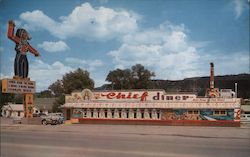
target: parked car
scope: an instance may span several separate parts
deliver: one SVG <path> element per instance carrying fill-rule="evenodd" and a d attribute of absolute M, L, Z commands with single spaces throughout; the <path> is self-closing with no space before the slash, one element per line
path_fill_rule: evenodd
<path fill-rule="evenodd" d="M 49 113 L 48 115 L 44 115 L 40 116 L 42 118 L 41 123 L 44 125 L 50 124 L 52 125 L 61 124 L 65 121 L 63 121 L 63 117 L 58 113 Z"/>
<path fill-rule="evenodd" d="M 39 113 L 38 115 L 39 117 L 48 115 L 44 113 Z"/>
<path fill-rule="evenodd" d="M 250 123 L 250 114 L 241 114 L 241 119 L 240 117 L 241 122 L 245 122 Z"/>
<path fill-rule="evenodd" d="M 59 124 L 63 124 L 64 122 L 64 118 L 63 113 L 57 112 L 59 113 L 50 113 L 53 115 L 59 117 Z"/>

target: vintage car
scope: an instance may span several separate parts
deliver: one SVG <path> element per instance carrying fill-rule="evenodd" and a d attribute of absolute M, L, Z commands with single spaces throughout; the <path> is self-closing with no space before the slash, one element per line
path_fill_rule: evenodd
<path fill-rule="evenodd" d="M 42 120 L 41 121 L 42 124 L 45 125 L 49 124 L 53 125 L 62 124 L 64 121 L 64 117 L 63 119 L 62 113 L 49 113 L 48 115 L 44 115 L 40 116 Z"/>

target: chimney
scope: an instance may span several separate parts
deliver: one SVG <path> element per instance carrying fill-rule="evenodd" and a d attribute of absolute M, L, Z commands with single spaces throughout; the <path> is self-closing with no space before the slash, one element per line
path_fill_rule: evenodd
<path fill-rule="evenodd" d="M 212 61 L 210 64 L 210 89 L 214 89 L 214 65 Z"/>

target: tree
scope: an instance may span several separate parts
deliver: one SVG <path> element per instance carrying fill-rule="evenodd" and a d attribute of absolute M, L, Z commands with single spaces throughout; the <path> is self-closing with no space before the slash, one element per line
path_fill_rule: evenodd
<path fill-rule="evenodd" d="M 93 89 L 94 87 L 94 82 L 89 76 L 89 72 L 78 68 L 78 69 L 72 72 L 67 73 L 64 75 L 62 80 L 58 80 L 49 86 L 49 89 L 57 98 L 54 104 L 53 105 L 53 109 L 52 107 L 53 112 L 57 112 L 61 110 L 60 107 L 62 105 L 65 103 L 65 94 L 71 94 L 72 91 L 77 90 L 82 90 L 86 88 Z"/>
<path fill-rule="evenodd" d="M 14 94 L 4 93 L 0 92 L 0 110 L 1 110 L 3 106 L 7 104 L 8 102 L 12 102 L 14 97 Z"/>
<path fill-rule="evenodd" d="M 13 97 L 13 101 L 12 102 L 16 104 L 23 104 L 23 94 L 13 94 L 14 96 Z"/>
<path fill-rule="evenodd" d="M 2 106 L 7 104 L 8 102 L 12 102 L 14 97 L 14 94 L 4 93 L 2 93 L 2 80 L 0 80 L 0 111 L 2 108 Z"/>
<path fill-rule="evenodd" d="M 63 80 L 62 81 L 63 87 L 65 94 L 70 94 L 72 91 L 77 90 L 82 90 L 86 88 L 91 89 L 95 88 L 94 87 L 94 82 L 89 76 L 89 72 L 78 68 L 77 70 L 73 72 L 67 73 L 63 76 Z"/>
<path fill-rule="evenodd" d="M 52 93 L 55 97 L 57 97 L 63 94 L 64 93 L 64 89 L 63 85 L 62 80 L 57 80 L 57 81 L 50 85 L 48 88 Z"/>
<path fill-rule="evenodd" d="M 130 84 L 132 77 L 131 78 L 131 73 L 130 69 L 120 70 L 122 69 L 117 69 L 113 71 L 110 71 L 106 79 L 106 81 L 112 82 L 111 83 L 112 89 L 129 89 L 131 88 L 131 84 Z"/>
<path fill-rule="evenodd" d="M 141 64 L 137 64 L 133 66 L 132 67 L 132 73 L 134 89 L 148 89 L 150 85 L 151 81 L 150 83 L 151 77 L 155 76 L 154 72 L 150 72 L 150 71 L 146 69 Z"/>
<path fill-rule="evenodd" d="M 52 111 L 55 112 L 61 112 L 61 110 L 60 106 L 64 104 L 65 102 L 65 96 L 64 95 L 60 95 L 55 101 L 53 104 Z"/>
<path fill-rule="evenodd" d="M 150 85 L 150 80 L 154 75 L 154 73 L 146 69 L 141 64 L 137 64 L 133 66 L 132 65 L 131 69 L 124 69 L 126 70 L 117 69 L 109 72 L 108 76 L 106 77 L 106 81 L 111 82 L 112 89 L 148 89 Z"/>
<path fill-rule="evenodd" d="M 36 97 L 41 98 L 49 98 L 54 97 L 51 91 L 52 90 L 45 90 L 41 91 L 41 92 L 36 94 Z"/>

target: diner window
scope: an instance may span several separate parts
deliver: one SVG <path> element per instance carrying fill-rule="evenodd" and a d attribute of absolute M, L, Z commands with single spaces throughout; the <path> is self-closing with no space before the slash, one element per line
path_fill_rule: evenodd
<path fill-rule="evenodd" d="M 188 114 L 199 114 L 199 110 L 188 110 Z"/>
<path fill-rule="evenodd" d="M 214 113 L 214 115 L 218 116 L 222 116 L 227 114 L 228 113 L 224 110 L 215 110 Z"/>
<path fill-rule="evenodd" d="M 221 114 L 225 115 L 227 113 L 225 112 L 227 111 L 223 110 L 222 109 Z"/>
<path fill-rule="evenodd" d="M 194 110 L 194 114 L 199 114 L 199 111 L 198 110 Z"/>
<path fill-rule="evenodd" d="M 157 119 L 160 119 L 160 112 L 157 112 Z"/>

